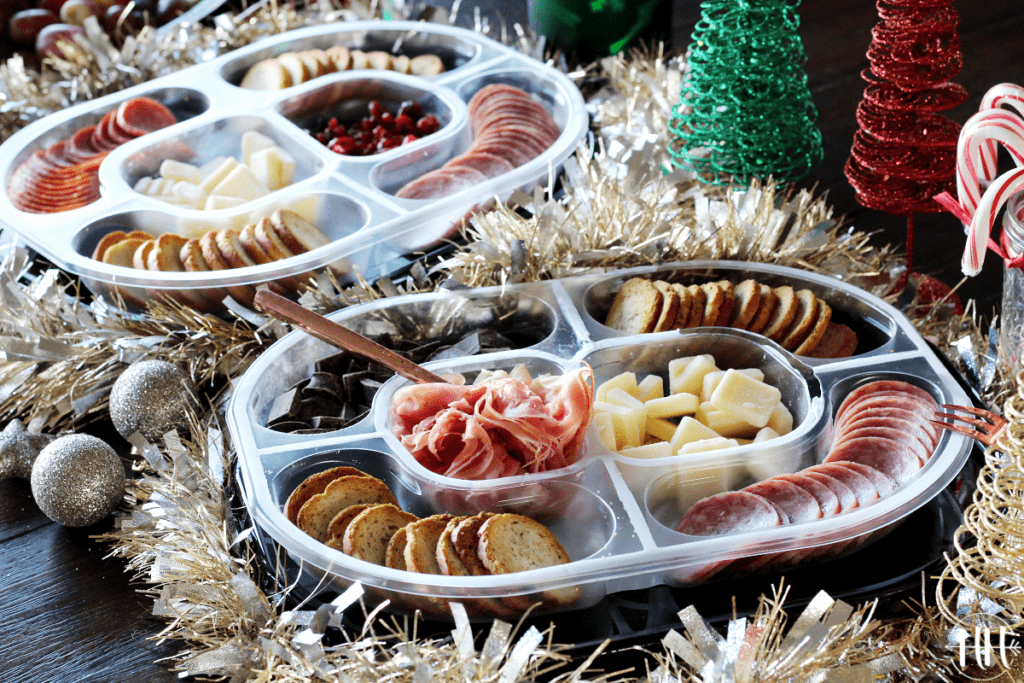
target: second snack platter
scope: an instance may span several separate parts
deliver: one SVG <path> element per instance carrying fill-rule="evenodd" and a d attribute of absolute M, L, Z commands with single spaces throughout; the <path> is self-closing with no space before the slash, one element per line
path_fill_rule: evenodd
<path fill-rule="evenodd" d="M 376 392 L 368 415 L 340 429 L 325 428 L 286 433 L 270 428 L 284 395 L 289 396 L 339 351 L 298 331 L 273 345 L 238 382 L 229 412 L 229 424 L 238 452 L 243 494 L 254 521 L 306 569 L 340 588 L 360 580 L 375 599 L 390 599 L 397 609 L 423 609 L 443 616 L 448 599 L 464 602 L 479 615 L 495 614 L 489 607 L 512 596 L 538 600 L 550 611 L 591 606 L 608 593 L 663 584 L 687 585 L 704 580 L 703 568 L 753 556 L 831 558 L 887 532 L 949 484 L 966 461 L 971 444 L 961 435 L 945 433 L 921 471 L 893 492 L 859 508 L 809 522 L 715 536 L 692 536 L 675 531 L 678 520 L 697 499 L 820 463 L 832 440 L 834 414 L 846 395 L 874 380 L 898 380 L 924 390 L 939 403 L 969 405 L 967 396 L 903 315 L 877 298 L 832 278 L 776 266 L 708 260 L 642 268 L 509 287 L 403 296 L 348 308 L 330 318 L 373 339 L 456 339 L 475 330 L 526 331 L 525 346 L 461 357 L 456 355 L 424 364 L 434 373 L 459 372 L 470 378 L 480 369 L 511 369 L 521 363 L 535 376 L 590 365 L 596 386 L 626 371 L 664 376 L 670 359 L 711 353 L 720 368 L 759 368 L 795 418 L 793 431 L 771 441 L 709 452 L 645 459 L 624 456 L 606 448 L 591 423 L 580 460 L 560 470 L 473 482 L 435 474 L 415 460 L 392 432 L 388 409 L 391 395 L 407 381 L 392 377 Z M 339 465 L 353 466 L 386 482 L 402 509 L 420 516 L 442 513 L 469 515 L 482 511 L 520 513 L 542 522 L 556 535 L 571 559 L 570 563 L 520 573 L 461 577 L 419 574 L 366 563 L 330 548 L 300 531 L 282 512 L 287 497 L 306 477 Z M 855 356 L 838 359 L 799 358 L 758 334 L 721 326 L 626 336 L 603 325 L 611 297 L 632 276 L 688 284 L 752 279 L 770 286 L 809 290 L 832 306 L 833 318 L 854 328 L 861 341 Z"/>
<path fill-rule="evenodd" d="M 401 255 L 421 251 L 453 235 L 453 228 L 471 208 L 546 180 L 573 152 L 586 131 L 587 117 L 581 93 L 565 75 L 473 31 L 423 22 L 366 21 L 337 23 L 297 30 L 258 42 L 217 59 L 59 112 L 22 129 L 0 147 L 0 172 L 6 191 L 0 193 L 0 222 L 57 265 L 82 279 L 95 292 L 119 291 L 129 302 L 144 302 L 155 292 L 198 290 L 217 292 L 223 288 L 285 279 L 329 266 L 342 278 L 368 271 Z M 103 263 L 90 257 L 100 240 L 110 232 L 141 230 L 157 235 L 170 232 L 188 236 L 227 227 L 240 228 L 278 209 L 291 209 L 320 228 L 330 243 L 290 258 L 246 267 L 196 273 L 143 270 Z M 402 185 L 439 167 L 471 148 L 474 131 L 466 105 L 477 91 L 491 84 L 511 85 L 527 93 L 550 114 L 559 132 L 552 145 L 531 160 L 443 198 L 406 200 L 395 195 Z M 168 108 L 178 122 L 123 143 L 107 153 L 98 168 L 99 198 L 80 208 L 52 213 L 28 213 L 14 201 L 12 183 L 21 167 L 35 155 L 50 153 L 81 130 L 95 126 L 126 102 L 145 96 Z M 168 203 L 134 190 L 141 178 L 153 176 L 167 157 L 201 165 L 223 156 L 237 156 L 246 133 L 257 132 L 281 148 L 295 163 L 292 184 L 232 208 L 200 210 Z M 440 130 L 410 143 L 369 156 L 345 156 L 329 150 L 308 132 L 321 118 L 350 116 L 373 99 L 393 108 L 412 99 L 439 122 Z M 239 87 L 244 75 L 255 64 L 277 56 L 327 50 L 333 46 L 406 55 L 436 55 L 444 65 L 443 73 L 429 76 L 366 68 L 328 73 L 280 90 L 266 91 Z"/>

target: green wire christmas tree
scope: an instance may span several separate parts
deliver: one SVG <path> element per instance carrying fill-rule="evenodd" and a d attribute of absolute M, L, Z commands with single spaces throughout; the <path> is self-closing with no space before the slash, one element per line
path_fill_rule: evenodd
<path fill-rule="evenodd" d="M 706 182 L 724 186 L 733 179 L 742 184 L 771 175 L 778 183 L 792 182 L 804 177 L 823 156 L 822 136 L 815 124 L 817 117 L 803 65 L 807 57 L 797 31 L 799 23 L 793 0 L 708 0 L 702 4 L 702 15 L 695 28 L 689 56 L 689 71 L 682 84 L 680 102 L 676 105 L 670 128 L 674 137 L 668 147 L 676 165 L 697 170 Z"/>

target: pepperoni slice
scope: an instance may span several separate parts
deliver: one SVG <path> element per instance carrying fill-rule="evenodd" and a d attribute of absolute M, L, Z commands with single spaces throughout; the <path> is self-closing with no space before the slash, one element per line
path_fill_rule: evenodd
<path fill-rule="evenodd" d="M 120 105 L 116 111 L 115 120 L 116 128 L 133 138 L 162 129 L 177 123 L 177 119 L 169 109 L 158 101 L 145 97 L 140 97 L 127 100 Z"/>
<path fill-rule="evenodd" d="M 99 124 L 100 136 L 116 146 L 129 142 L 136 138 L 117 128 L 115 121 L 116 117 L 116 111 L 112 111 L 105 115 Z"/>
<path fill-rule="evenodd" d="M 895 481 L 898 485 L 905 483 L 915 476 L 922 466 L 917 455 L 909 447 L 881 438 L 868 436 L 846 441 L 839 447 L 832 450 L 826 458 L 825 462 L 849 461 L 856 462 L 875 468 Z"/>
<path fill-rule="evenodd" d="M 94 148 L 92 138 L 98 126 L 93 125 L 80 129 L 69 138 L 68 142 L 67 151 L 69 158 L 73 158 L 78 163 L 87 160 L 96 154 L 100 151 Z"/>
<path fill-rule="evenodd" d="M 446 197 L 473 186 L 487 179 L 481 172 L 471 168 L 463 167 L 452 169 L 445 167 L 430 172 L 411 182 L 400 189 L 396 196 L 405 199 L 425 199 Z"/>

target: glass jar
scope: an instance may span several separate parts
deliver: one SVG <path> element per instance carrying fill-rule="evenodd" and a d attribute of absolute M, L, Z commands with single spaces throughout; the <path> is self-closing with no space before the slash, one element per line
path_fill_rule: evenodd
<path fill-rule="evenodd" d="M 1022 357 L 1024 357 L 1024 271 L 1020 268 L 1009 268 L 1004 265 L 1003 290 L 1001 314 L 1000 339 L 1001 358 L 1008 368 L 1011 377 L 1022 369 Z M 1010 257 L 1015 257 L 1024 252 L 1024 192 L 1019 192 L 1008 200 L 1003 220 L 1003 229 Z"/>

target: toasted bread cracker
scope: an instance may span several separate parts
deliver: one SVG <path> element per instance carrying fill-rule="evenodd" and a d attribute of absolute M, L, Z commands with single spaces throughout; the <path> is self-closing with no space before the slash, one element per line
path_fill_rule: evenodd
<path fill-rule="evenodd" d="M 370 476 L 355 468 L 346 466 L 338 466 L 309 476 L 296 487 L 286 501 L 284 512 L 286 517 L 291 522 L 295 524 L 299 510 L 312 496 L 322 493 L 330 482 L 342 476 Z"/>
<path fill-rule="evenodd" d="M 790 351 L 795 351 L 807 337 L 817 321 L 820 307 L 819 299 L 808 288 L 796 292 L 798 306 L 793 323 L 780 343 L 783 347 Z"/>
<path fill-rule="evenodd" d="M 489 517 L 480 528 L 478 552 L 481 561 L 491 574 L 516 573 L 570 562 L 570 558 L 554 534 L 543 525 L 527 517 L 508 513 L 503 513 Z M 545 605 L 564 607 L 579 599 L 580 592 L 578 586 L 542 592 L 541 600 Z M 504 601 L 521 606 L 532 604 L 532 596 L 511 596 Z"/>
<path fill-rule="evenodd" d="M 447 514 L 438 514 L 410 523 L 407 528 L 407 542 L 404 553 L 405 563 L 408 571 L 429 574 L 442 574 L 437 559 L 437 548 L 438 542 L 452 516 Z"/>
<path fill-rule="evenodd" d="M 830 321 L 822 338 L 814 349 L 808 355 L 814 358 L 842 358 L 852 356 L 856 351 L 858 341 L 856 333 L 848 326 Z"/>
<path fill-rule="evenodd" d="M 296 519 L 297 526 L 302 530 L 320 542 L 328 541 L 328 530 L 331 519 L 347 506 L 363 503 L 372 504 L 386 503 L 397 506 L 397 501 L 391 492 L 383 482 L 373 477 L 345 475 L 335 479 L 329 483 L 322 493 L 310 497 L 300 509 Z"/>
<path fill-rule="evenodd" d="M 343 509 L 332 519 L 328 529 L 329 539 L 326 544 L 330 547 L 339 551 L 343 551 L 344 534 L 348 526 L 357 515 L 370 506 L 369 504 L 356 504 Z"/>
<path fill-rule="evenodd" d="M 679 308 L 677 313 L 676 322 L 671 329 L 684 329 L 688 323 L 693 303 L 692 295 L 687 287 L 678 283 L 672 283 L 672 287 L 679 298 Z"/>
<path fill-rule="evenodd" d="M 269 58 L 256 63 L 247 71 L 240 84 L 241 88 L 254 90 L 267 91 L 280 90 L 290 87 L 294 84 L 291 73 L 275 58 Z"/>
<path fill-rule="evenodd" d="M 717 324 L 725 298 L 725 291 L 715 283 L 705 283 L 699 287 L 704 292 L 706 299 L 705 298 L 704 315 L 699 326 L 713 326 Z"/>
<path fill-rule="evenodd" d="M 691 296 L 691 310 L 689 318 L 685 326 L 688 329 L 701 326 L 704 318 L 704 313 L 707 297 L 706 292 L 698 285 L 694 284 L 686 287 Z"/>
<path fill-rule="evenodd" d="M 641 334 L 653 331 L 661 311 L 663 297 L 660 290 L 646 279 L 634 277 L 626 281 L 618 291 L 606 318 L 605 326 L 632 334 Z"/>
<path fill-rule="evenodd" d="M 776 307 L 761 334 L 775 341 L 780 341 L 787 332 L 792 324 L 797 312 L 797 297 L 792 287 L 786 286 L 773 288 L 778 300 Z"/>
<path fill-rule="evenodd" d="M 399 530 L 419 520 L 415 515 L 401 510 L 394 504 L 369 505 L 357 514 L 345 528 L 342 552 L 354 558 L 382 566 L 386 566 L 387 549 L 394 534 Z"/>
<path fill-rule="evenodd" d="M 482 512 L 459 523 L 453 531 L 451 537 L 456 553 L 471 575 L 478 576 L 489 575 L 489 571 L 480 559 L 478 552 L 479 538 L 479 530 L 485 521 L 493 515 L 492 513 Z"/>
<path fill-rule="evenodd" d="M 723 280 L 716 283 L 723 292 L 723 300 L 716 326 L 728 326 L 731 319 L 733 310 L 735 306 L 735 286 L 729 281 Z"/>
<path fill-rule="evenodd" d="M 765 284 L 760 284 L 760 303 L 757 311 L 754 317 L 748 325 L 746 329 L 751 332 L 760 333 L 765 329 L 778 303 L 778 297 L 773 289 L 769 286 Z"/>
<path fill-rule="evenodd" d="M 830 323 L 832 311 L 829 305 L 819 298 L 818 303 L 818 316 L 812 328 L 805 339 L 794 351 L 795 355 L 808 355 L 817 347 L 824 335 Z"/>
<path fill-rule="evenodd" d="M 730 328 L 746 329 L 753 320 L 760 308 L 761 298 L 761 285 L 752 279 L 748 279 L 737 284 L 734 291 L 734 307 L 729 323 Z"/>
<path fill-rule="evenodd" d="M 652 284 L 662 293 L 662 304 L 660 312 L 655 324 L 653 331 L 658 332 L 664 331 L 672 329 L 676 321 L 679 309 L 679 297 L 674 288 L 670 285 L 662 281 L 656 281 Z"/>

